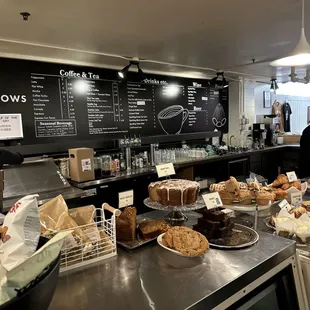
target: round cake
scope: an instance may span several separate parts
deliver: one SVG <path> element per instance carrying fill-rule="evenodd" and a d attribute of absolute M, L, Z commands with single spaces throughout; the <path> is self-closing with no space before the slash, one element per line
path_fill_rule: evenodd
<path fill-rule="evenodd" d="M 157 202 L 163 205 L 170 206 L 180 206 L 195 203 L 198 197 L 199 191 L 199 184 L 196 182 L 187 180 L 179 179 L 169 179 L 171 180 L 160 181 L 151 183 L 148 187 L 149 196 L 152 201 Z"/>

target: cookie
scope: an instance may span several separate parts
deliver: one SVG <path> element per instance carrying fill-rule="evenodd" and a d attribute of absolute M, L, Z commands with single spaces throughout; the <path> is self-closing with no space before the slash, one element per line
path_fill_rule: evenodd
<path fill-rule="evenodd" d="M 177 227 L 170 228 L 163 238 L 165 241 L 166 246 L 174 249 L 182 254 L 186 256 L 199 256 L 207 252 L 209 248 L 209 244 L 206 238 L 200 233 L 186 227 L 181 227 L 175 226 Z"/>

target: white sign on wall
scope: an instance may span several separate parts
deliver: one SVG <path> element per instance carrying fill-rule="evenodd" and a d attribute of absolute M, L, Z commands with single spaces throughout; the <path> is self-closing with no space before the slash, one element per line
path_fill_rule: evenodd
<path fill-rule="evenodd" d="M 0 114 L 0 140 L 8 140 L 19 139 L 23 138 L 23 133 L 22 118 L 21 114 Z"/>

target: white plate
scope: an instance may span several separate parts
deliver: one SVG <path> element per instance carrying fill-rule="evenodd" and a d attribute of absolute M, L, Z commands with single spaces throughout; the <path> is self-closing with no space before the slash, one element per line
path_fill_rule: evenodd
<path fill-rule="evenodd" d="M 162 239 L 165 233 L 163 233 L 157 237 L 157 241 L 160 246 L 169 251 L 170 251 L 175 254 L 181 256 L 185 257 L 189 257 L 190 256 L 186 256 L 179 252 L 175 250 L 169 248 L 164 245 L 163 246 Z"/>

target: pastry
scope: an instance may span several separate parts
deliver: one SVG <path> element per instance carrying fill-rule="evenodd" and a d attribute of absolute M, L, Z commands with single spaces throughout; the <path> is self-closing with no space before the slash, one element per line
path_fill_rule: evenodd
<path fill-rule="evenodd" d="M 185 227 L 176 226 L 171 228 L 167 231 L 163 237 L 162 241 L 164 245 L 177 251 L 186 256 L 195 257 L 193 256 L 198 256 L 202 255 L 207 252 L 209 248 L 209 244 L 207 239 L 200 233 L 189 228 Z"/>
<path fill-rule="evenodd" d="M 271 202 L 273 202 L 275 198 L 275 194 L 273 192 L 261 191 L 260 191 L 255 193 L 256 199 L 257 204 L 260 205 L 267 205 Z"/>
<path fill-rule="evenodd" d="M 248 187 L 247 183 L 242 182 L 238 182 L 239 184 L 239 188 L 240 190 L 244 190 L 248 189 Z"/>
<path fill-rule="evenodd" d="M 302 214 L 307 212 L 307 210 L 303 207 L 294 207 L 296 208 L 292 208 L 289 212 L 290 214 L 294 214 L 295 218 L 298 219 Z"/>
<path fill-rule="evenodd" d="M 239 193 L 239 189 L 240 190 L 238 181 L 233 177 L 229 177 L 231 178 L 229 180 L 225 182 L 226 188 L 226 190 L 234 195 L 237 195 Z"/>
<path fill-rule="evenodd" d="M 224 212 L 216 210 L 213 210 L 203 209 L 203 213 L 202 213 L 204 218 L 213 221 L 222 221 L 226 218 L 226 214 Z"/>
<path fill-rule="evenodd" d="M 214 230 L 219 229 L 223 227 L 227 227 L 230 223 L 230 218 L 228 217 L 223 220 L 219 221 L 213 221 L 206 219 L 202 217 L 203 218 L 198 218 L 198 226 L 209 229 Z"/>
<path fill-rule="evenodd" d="M 160 220 L 149 220 L 151 221 L 146 221 L 139 224 L 139 231 L 141 238 L 145 240 L 154 238 L 165 232 L 169 229 L 169 225 L 164 221 Z"/>
<path fill-rule="evenodd" d="M 217 192 L 222 191 L 226 189 L 225 183 L 219 183 L 217 184 L 211 184 L 210 187 L 210 191 L 213 192 Z"/>
<path fill-rule="evenodd" d="M 127 207 L 121 212 L 120 216 L 116 217 L 116 239 L 120 241 L 134 241 L 136 238 L 136 214 L 137 212 L 135 207 Z"/>
<path fill-rule="evenodd" d="M 280 200 L 289 198 L 288 197 L 288 193 L 284 190 L 280 188 L 278 188 L 274 190 L 275 198 L 275 200 Z"/>
<path fill-rule="evenodd" d="M 230 205 L 234 201 L 235 197 L 233 194 L 225 190 L 221 191 L 219 191 L 219 195 L 221 199 L 223 204 L 226 205 Z"/>
<path fill-rule="evenodd" d="M 290 182 L 289 181 L 286 175 L 282 174 L 280 174 L 277 178 L 272 184 L 272 187 L 279 187 L 286 183 Z"/>
<path fill-rule="evenodd" d="M 303 207 L 306 208 L 307 211 L 310 211 L 310 201 L 303 201 L 302 204 Z"/>
<path fill-rule="evenodd" d="M 178 179 L 172 179 L 170 180 L 160 181 L 152 183 L 148 186 L 149 194 L 151 200 L 155 201 L 163 205 L 170 206 L 178 206 L 190 204 L 195 203 L 198 197 L 199 191 L 199 183 L 193 181 Z"/>
<path fill-rule="evenodd" d="M 262 184 L 260 183 L 253 182 L 249 182 L 248 187 L 250 188 L 248 189 L 255 190 L 260 190 L 262 186 Z"/>
<path fill-rule="evenodd" d="M 239 197 L 238 197 L 241 204 L 248 205 L 252 204 L 252 200 L 254 199 L 254 196 L 250 190 L 240 190 L 239 195 Z"/>

